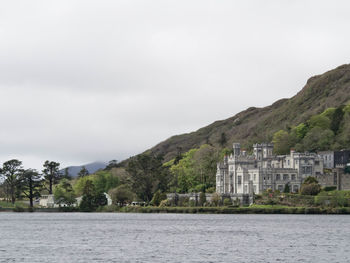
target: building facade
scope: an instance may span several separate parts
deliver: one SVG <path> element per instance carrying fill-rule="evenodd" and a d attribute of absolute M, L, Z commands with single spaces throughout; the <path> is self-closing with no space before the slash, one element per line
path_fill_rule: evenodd
<path fill-rule="evenodd" d="M 323 174 L 323 160 L 319 155 L 312 153 L 297 153 L 292 150 L 289 155 L 285 155 L 277 156 L 273 154 L 273 144 L 269 143 L 253 144 L 253 155 L 247 155 L 246 151 L 241 151 L 240 143 L 233 143 L 233 154 L 224 157 L 224 160 L 217 165 L 216 184 L 216 192 L 222 195 L 239 194 L 259 194 L 268 189 L 283 191 L 288 183 L 288 185 L 291 192 L 298 192 L 304 179 L 309 176 L 317 176 Z"/>
<path fill-rule="evenodd" d="M 350 150 L 341 150 L 339 151 L 324 151 L 317 153 L 323 158 L 324 168 L 332 169 L 333 168 L 343 168 L 348 164 L 350 163 Z"/>

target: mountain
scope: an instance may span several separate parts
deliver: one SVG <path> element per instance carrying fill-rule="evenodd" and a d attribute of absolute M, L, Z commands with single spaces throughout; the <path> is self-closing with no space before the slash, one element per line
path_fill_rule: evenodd
<path fill-rule="evenodd" d="M 83 167 L 84 167 L 88 170 L 90 174 L 94 173 L 97 171 L 106 167 L 107 163 L 103 162 L 94 162 L 85 165 L 75 166 L 69 166 L 59 171 L 63 174 L 64 174 L 66 168 L 67 169 L 68 167 L 68 172 L 70 176 L 75 177 L 77 177 L 78 174 Z"/>
<path fill-rule="evenodd" d="M 215 122 L 194 132 L 174 136 L 158 144 L 145 152 L 151 152 L 157 154 L 163 154 L 166 162 L 175 157 L 179 151 L 185 152 L 193 148 L 197 148 L 201 145 L 207 143 L 219 148 L 222 135 L 226 138 L 225 146 L 229 146 L 234 142 L 241 142 L 244 147 L 249 148 L 253 142 L 271 141 L 274 133 L 281 129 L 287 130 L 294 126 L 306 121 L 312 116 L 321 113 L 326 109 L 330 107 L 337 107 L 350 102 L 350 64 L 346 64 L 324 73 L 310 78 L 300 92 L 291 98 L 279 100 L 269 106 L 261 108 L 251 107 L 243 111 L 228 119 Z"/>

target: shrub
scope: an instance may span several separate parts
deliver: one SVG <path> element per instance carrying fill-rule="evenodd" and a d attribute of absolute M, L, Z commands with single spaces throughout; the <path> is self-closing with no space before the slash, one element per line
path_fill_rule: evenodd
<path fill-rule="evenodd" d="M 166 207 L 170 206 L 170 202 L 167 200 L 162 200 L 159 205 L 159 207 Z"/>
<path fill-rule="evenodd" d="M 219 206 L 221 200 L 220 196 L 216 193 L 215 193 L 212 195 L 211 202 L 214 206 Z"/>
<path fill-rule="evenodd" d="M 199 196 L 199 206 L 204 206 L 204 205 L 206 202 L 206 194 L 203 192 L 201 192 Z"/>
<path fill-rule="evenodd" d="M 178 204 L 177 205 L 181 207 L 185 207 L 189 205 L 189 197 L 180 197 L 178 201 Z"/>
<path fill-rule="evenodd" d="M 225 205 L 223 206 L 228 206 L 232 205 L 232 201 L 231 198 L 225 198 L 223 204 Z"/>
<path fill-rule="evenodd" d="M 166 199 L 167 199 L 167 197 L 165 193 L 162 193 L 159 189 L 153 196 L 152 201 L 151 199 L 151 204 L 154 206 L 159 206 L 161 202 L 162 201 Z"/>
<path fill-rule="evenodd" d="M 310 183 L 312 184 L 303 184 L 300 191 L 302 195 L 317 195 L 321 190 L 321 188 L 319 184 L 315 183 Z"/>
<path fill-rule="evenodd" d="M 337 187 L 335 186 L 327 186 L 322 189 L 325 191 L 332 191 L 336 190 Z"/>
<path fill-rule="evenodd" d="M 196 204 L 195 200 L 190 200 L 189 203 L 190 208 L 191 207 L 195 207 L 196 205 Z"/>
<path fill-rule="evenodd" d="M 235 198 L 234 202 L 233 200 L 233 206 L 235 207 L 239 207 L 240 205 L 240 200 L 238 198 Z"/>
<path fill-rule="evenodd" d="M 211 188 L 207 188 L 206 191 L 208 193 L 213 193 L 217 190 L 216 189 L 215 187 L 209 187 Z"/>
<path fill-rule="evenodd" d="M 26 210 L 22 207 L 17 205 L 15 205 L 13 209 L 14 212 L 23 212 Z"/>

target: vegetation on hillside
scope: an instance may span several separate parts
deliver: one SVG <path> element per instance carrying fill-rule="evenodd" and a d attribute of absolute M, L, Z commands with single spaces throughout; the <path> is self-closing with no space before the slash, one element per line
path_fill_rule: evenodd
<path fill-rule="evenodd" d="M 273 136 L 274 149 L 276 154 L 285 154 L 289 152 L 292 147 L 298 152 L 308 151 L 312 152 L 326 150 L 337 150 L 350 148 L 350 104 L 344 106 L 343 104 L 336 108 L 328 108 L 320 114 L 314 115 L 304 122 L 297 125 L 291 128 L 277 131 Z"/>
<path fill-rule="evenodd" d="M 231 147 L 233 142 L 240 142 L 245 149 L 250 150 L 253 143 L 266 141 L 267 142 L 272 141 L 274 134 L 278 131 L 283 130 L 289 133 L 291 129 L 303 123 L 306 124 L 311 117 L 320 114 L 330 107 L 336 109 L 343 105 L 347 105 L 350 101 L 350 65 L 344 65 L 320 75 L 310 78 L 303 89 L 296 95 L 289 99 L 282 99 L 267 107 L 261 108 L 252 107 L 232 117 L 225 120 L 215 122 L 210 125 L 191 133 L 174 136 L 160 143 L 148 151 L 156 155 L 162 154 L 166 162 L 178 156 L 179 148 L 182 152 L 186 152 L 192 149 L 197 149 L 204 144 L 208 144 L 219 150 L 225 147 Z M 345 123 L 345 115 L 343 121 L 334 117 L 327 131 L 324 131 L 322 135 L 326 137 L 326 142 L 321 142 L 321 147 L 316 146 L 316 148 L 325 148 L 329 141 L 335 139 L 335 142 L 330 145 L 334 148 L 338 148 L 344 143 L 349 144 L 348 127 L 341 127 L 345 130 L 338 131 L 336 128 L 339 123 Z M 305 145 L 302 141 L 299 149 L 311 150 L 315 149 L 315 144 L 312 138 L 313 134 L 318 135 L 323 132 L 318 128 L 315 128 L 305 140 Z M 303 126 L 300 126 L 298 131 L 300 136 L 304 139 L 303 132 Z M 286 134 L 281 134 L 282 138 Z"/>

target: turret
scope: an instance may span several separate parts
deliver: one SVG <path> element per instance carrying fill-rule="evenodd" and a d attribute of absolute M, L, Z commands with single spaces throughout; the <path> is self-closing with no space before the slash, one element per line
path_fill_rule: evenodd
<path fill-rule="evenodd" d="M 233 155 L 235 156 L 239 156 L 240 154 L 240 147 L 241 149 L 240 143 L 233 143 Z"/>

